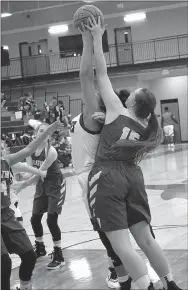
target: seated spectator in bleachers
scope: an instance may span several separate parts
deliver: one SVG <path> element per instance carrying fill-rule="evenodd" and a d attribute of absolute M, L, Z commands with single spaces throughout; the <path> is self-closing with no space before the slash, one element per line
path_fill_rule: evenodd
<path fill-rule="evenodd" d="M 3 108 L 6 102 L 6 97 L 5 99 L 4 93 L 1 93 L 1 108 Z"/>

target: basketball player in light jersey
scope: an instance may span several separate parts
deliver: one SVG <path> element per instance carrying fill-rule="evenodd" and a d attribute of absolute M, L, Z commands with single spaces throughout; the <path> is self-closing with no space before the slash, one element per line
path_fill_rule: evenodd
<path fill-rule="evenodd" d="M 35 236 L 35 251 L 38 258 L 47 254 L 45 247 L 43 240 L 43 229 L 41 221 L 44 213 L 47 212 L 47 223 L 53 240 L 54 248 L 52 260 L 47 266 L 48 270 L 53 270 L 65 265 L 61 247 L 61 231 L 58 225 L 58 215 L 61 213 L 65 198 L 66 189 L 65 184 L 65 180 L 61 172 L 57 158 L 57 153 L 54 147 L 49 144 L 49 139 L 44 139 L 41 143 L 39 148 L 29 157 L 27 159 L 28 164 L 34 167 L 39 168 L 42 170 L 47 170 L 47 174 L 45 179 L 43 181 L 35 176 L 23 182 L 18 189 L 19 191 L 28 186 L 36 182 L 36 189 L 34 198 L 32 215 L 31 219 L 31 223 Z M 41 135 L 45 129 L 50 125 L 42 122 L 37 128 L 37 137 Z"/>
<path fill-rule="evenodd" d="M 87 189 L 88 175 L 91 169 L 95 159 L 95 156 L 100 137 L 100 133 L 105 119 L 105 113 L 102 112 L 105 108 L 95 90 L 94 85 L 94 78 L 92 62 L 93 54 L 93 44 L 91 34 L 85 31 L 83 24 L 82 26 L 82 30 L 83 48 L 80 71 L 80 79 L 84 105 L 83 114 L 79 115 L 73 119 L 70 131 L 72 146 L 72 161 L 82 192 L 85 205 L 90 217 L 90 213 L 87 204 Z M 101 232 L 98 232 L 101 240 L 103 243 L 107 251 L 109 259 L 109 274 L 106 280 L 109 288 L 118 288 L 119 286 L 117 275 L 118 273 L 119 282 L 124 282 L 124 278 L 127 274 L 124 269 L 121 261 L 112 248 L 105 234 Z M 131 280 L 127 281 L 130 285 Z"/>
<path fill-rule="evenodd" d="M 55 131 L 62 128 L 62 125 L 59 121 L 53 124 L 35 140 L 34 140 L 26 147 L 22 150 L 16 153 L 12 154 L 6 154 L 1 157 L 1 262 L 3 266 L 1 268 L 1 289 L 9 290 L 10 288 L 11 264 L 11 260 L 8 253 L 14 253 L 19 255 L 21 259 L 21 263 L 19 272 L 20 284 L 20 290 L 28 290 L 32 289 L 32 283 L 31 279 L 33 270 L 36 262 L 36 255 L 34 251 L 31 243 L 29 239 L 25 230 L 17 220 L 15 216 L 14 212 L 10 207 L 11 203 L 10 196 L 10 188 L 12 180 L 12 172 L 11 167 L 24 159 L 35 151 L 43 140 L 49 135 L 50 135 Z M 1 145 L 1 150 L 4 150 L 2 143 Z"/>

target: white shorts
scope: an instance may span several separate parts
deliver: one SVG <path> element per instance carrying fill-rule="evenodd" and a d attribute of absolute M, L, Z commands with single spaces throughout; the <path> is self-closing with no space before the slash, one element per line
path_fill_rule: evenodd
<path fill-rule="evenodd" d="M 169 126 L 164 126 L 164 130 L 165 136 L 174 136 L 174 126 L 172 125 L 167 125 Z"/>
<path fill-rule="evenodd" d="M 82 195 L 83 201 L 84 203 L 89 216 L 90 216 L 91 219 L 90 209 L 89 211 L 89 209 L 87 196 L 88 192 L 88 176 L 90 172 L 91 171 L 87 171 L 85 172 L 84 172 L 78 175 L 77 176 L 78 181 L 80 186 L 82 190 Z"/>

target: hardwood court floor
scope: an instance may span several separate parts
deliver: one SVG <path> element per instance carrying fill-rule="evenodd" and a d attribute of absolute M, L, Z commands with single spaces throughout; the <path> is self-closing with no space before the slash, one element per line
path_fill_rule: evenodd
<path fill-rule="evenodd" d="M 141 164 L 144 175 L 152 216 L 152 225 L 155 232 L 156 238 L 168 257 L 171 268 L 179 285 L 184 289 L 188 289 L 187 278 L 187 247 L 188 243 L 187 236 L 187 199 L 188 195 L 187 190 L 187 162 L 188 144 L 177 145 L 174 152 L 168 150 L 165 146 L 161 146 L 157 151 L 151 154 Z M 75 176 L 66 170 L 67 182 L 67 195 L 66 200 L 59 222 L 62 232 L 62 247 L 65 248 L 64 253 L 66 260 L 66 265 L 64 269 L 63 268 L 53 272 L 46 270 L 45 265 L 49 262 L 49 257 L 45 257 L 43 261 L 38 262 L 34 274 L 34 286 L 38 289 L 103 289 L 107 288 L 105 281 L 107 273 L 107 259 L 103 246 L 98 238 L 97 234 L 93 231 L 81 198 L 81 193 Z M 24 221 L 24 225 L 32 242 L 34 242 L 33 232 L 31 228 L 30 221 L 34 191 L 34 187 L 30 187 L 20 193 L 20 206 L 23 213 Z M 43 220 L 44 230 L 44 239 L 48 253 L 52 252 L 53 246 L 51 238 L 46 222 L 46 217 L 45 215 Z M 13 267 L 11 282 L 14 286 L 18 277 L 18 266 L 20 263 L 18 256 L 12 255 Z M 137 250 L 138 247 L 132 238 L 131 239 L 133 245 Z"/>

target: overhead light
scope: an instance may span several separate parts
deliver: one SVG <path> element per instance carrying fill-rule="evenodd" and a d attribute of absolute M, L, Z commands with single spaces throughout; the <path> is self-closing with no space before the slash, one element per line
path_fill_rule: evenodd
<path fill-rule="evenodd" d="M 9 50 L 9 47 L 7 46 L 3 46 L 4 51 L 5 50 Z"/>
<path fill-rule="evenodd" d="M 67 31 L 68 31 L 68 25 L 64 24 L 64 25 L 53 26 L 48 29 L 48 31 L 50 34 L 54 34 L 63 33 Z"/>
<path fill-rule="evenodd" d="M 125 16 L 124 19 L 125 22 L 132 22 L 136 21 L 143 20 L 146 18 L 146 13 L 137 13 L 133 14 L 130 14 Z"/>
<path fill-rule="evenodd" d="M 8 13 L 1 13 L 1 18 L 3 18 L 11 16 L 13 14 L 6 12 Z"/>

